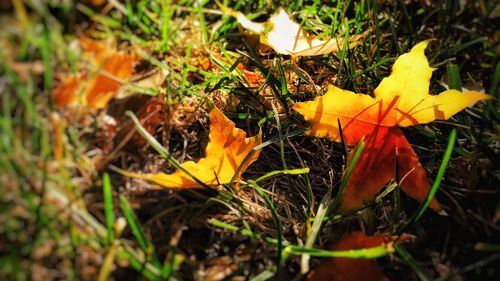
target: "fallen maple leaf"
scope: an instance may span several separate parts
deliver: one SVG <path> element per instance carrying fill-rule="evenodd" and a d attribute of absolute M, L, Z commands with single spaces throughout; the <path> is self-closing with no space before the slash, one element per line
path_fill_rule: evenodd
<path fill-rule="evenodd" d="M 323 261 L 308 276 L 308 281 L 322 281 L 326 280 L 345 281 L 389 281 L 377 264 L 375 260 L 369 259 L 331 258 Z M 342 236 L 338 242 L 332 246 L 331 251 L 337 251 L 352 250 L 356 249 L 371 248 L 386 245 L 394 242 L 398 240 L 403 240 L 409 238 L 405 234 L 400 237 L 392 237 L 384 235 L 367 236 L 361 232 L 353 232 Z"/>
<path fill-rule="evenodd" d="M 345 38 L 336 39 L 328 38 L 324 40 L 318 39 L 315 35 L 311 34 L 304 29 L 297 23 L 293 21 L 283 8 L 280 8 L 278 12 L 270 17 L 268 22 L 260 23 L 250 21 L 243 13 L 234 11 L 222 5 L 221 6 L 222 10 L 226 13 L 236 18 L 239 24 L 247 30 L 255 34 L 260 35 L 260 43 L 270 47 L 280 54 L 289 55 L 293 57 L 306 56 L 314 56 L 332 53 L 336 53 L 343 48 L 345 42 Z M 363 33 L 349 37 L 349 49 L 354 47 L 359 44 L 358 40 L 365 35 Z"/>
<path fill-rule="evenodd" d="M 54 99 L 56 104 L 60 106 L 66 106 L 85 105 L 90 108 L 97 109 L 104 108 L 122 86 L 131 76 L 134 69 L 134 65 L 137 59 L 135 55 L 116 51 L 108 47 L 104 44 L 82 36 L 79 40 L 85 60 L 89 61 L 92 69 L 88 70 L 82 70 L 79 75 L 73 75 L 69 77 L 54 90 Z"/>
<path fill-rule="evenodd" d="M 365 148 L 344 190 L 341 211 L 353 210 L 373 198 L 396 174 L 396 157 L 399 165 L 400 185 L 403 191 L 420 202 L 424 200 L 430 188 L 425 171 L 420 164 L 417 156 L 398 127 L 427 123 L 436 120 L 445 120 L 477 101 L 490 98 L 489 96 L 478 92 L 461 93 L 455 90 L 448 90 L 434 96 L 428 94 L 428 90 L 432 71 L 424 53 L 428 40 L 415 45 L 410 52 L 399 57 L 394 64 L 391 75 L 383 80 L 375 90 L 374 97 L 354 93 L 330 85 L 326 94 L 308 102 L 296 103 L 293 108 L 300 113 L 311 123 L 311 127 L 306 134 L 329 139 L 333 141 L 340 141 L 338 124 L 340 120 L 345 141 L 349 145 L 357 144 L 362 138 L 366 138 Z M 429 207 L 439 212 L 441 206 L 434 199 Z"/>
<path fill-rule="evenodd" d="M 214 108 L 210 113 L 210 125 L 209 142 L 205 151 L 205 157 L 196 162 L 192 161 L 187 161 L 181 164 L 183 168 L 200 181 L 212 187 L 229 183 L 236 173 L 239 167 L 254 147 L 262 143 L 261 133 L 254 137 L 246 138 L 246 134 L 243 130 L 236 128 L 234 123 L 230 120 L 218 109 Z M 126 172 L 121 172 L 126 176 L 145 179 L 151 181 L 168 188 L 175 188 L 184 189 L 200 187 L 200 185 L 197 181 L 180 169 L 178 169 L 172 174 L 157 173 L 155 174 L 142 174 Z M 244 163 L 235 178 L 237 183 L 241 180 L 241 175 L 248 167 L 252 163 L 259 157 L 260 151 L 258 150 Z"/>

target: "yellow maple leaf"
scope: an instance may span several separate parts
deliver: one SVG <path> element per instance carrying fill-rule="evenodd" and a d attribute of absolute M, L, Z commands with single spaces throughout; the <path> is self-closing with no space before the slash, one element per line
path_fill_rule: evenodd
<path fill-rule="evenodd" d="M 410 144 L 398 127 L 427 123 L 436 120 L 446 120 L 466 107 L 480 100 L 489 99 L 490 96 L 477 92 L 462 93 L 455 90 L 447 90 L 435 96 L 429 95 L 428 90 L 432 72 L 424 53 L 428 40 L 415 45 L 410 52 L 399 57 L 394 64 L 391 75 L 383 80 L 375 90 L 374 97 L 354 93 L 330 85 L 326 94 L 308 102 L 297 103 L 292 107 L 311 123 L 310 129 L 305 134 L 325 138 L 335 141 L 340 141 L 338 119 L 342 127 L 344 139 L 348 145 L 354 145 L 365 137 L 366 145 L 344 190 L 341 211 L 353 210 L 374 197 L 384 186 L 398 174 L 401 178 L 399 184 L 404 192 L 421 202 L 425 199 L 430 187 L 426 174 Z M 442 210 L 439 203 L 434 199 L 429 206 L 436 211 Z"/>
<path fill-rule="evenodd" d="M 278 12 L 270 17 L 268 22 L 262 23 L 253 22 L 246 17 L 243 13 L 234 11 L 221 5 L 222 10 L 234 17 L 242 27 L 253 33 L 260 35 L 260 42 L 272 48 L 279 54 L 290 55 L 293 57 L 306 56 L 314 56 L 332 53 L 336 53 L 343 48 L 345 42 L 345 38 L 336 39 L 328 38 L 325 40 L 318 39 L 315 35 L 308 32 L 297 23 L 293 21 L 283 8 L 280 8 Z M 360 34 L 349 37 L 349 49 L 354 47 L 358 44 L 358 40 L 365 34 Z"/>
<path fill-rule="evenodd" d="M 194 178 L 211 187 L 229 183 L 234 176 L 238 172 L 235 178 L 237 183 L 241 180 L 241 174 L 259 157 L 260 149 L 243 162 L 254 147 L 262 143 L 262 138 L 261 133 L 254 137 L 246 138 L 246 134 L 243 130 L 236 128 L 234 123 L 230 120 L 218 109 L 214 108 L 210 113 L 210 125 L 209 142 L 205 151 L 205 157 L 196 162 L 192 161 L 187 161 L 181 164 L 182 168 L 190 173 L 192 177 L 180 169 L 171 174 L 160 173 L 148 174 L 140 174 L 121 171 L 126 176 L 145 179 L 153 182 L 168 188 L 175 188 L 184 189 L 200 187 L 200 185 Z M 244 163 L 239 172 L 238 167 Z"/>

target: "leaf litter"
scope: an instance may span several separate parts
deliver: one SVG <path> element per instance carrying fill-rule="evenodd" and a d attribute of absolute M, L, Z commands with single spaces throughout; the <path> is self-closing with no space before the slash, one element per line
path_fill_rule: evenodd
<path fill-rule="evenodd" d="M 301 121 L 289 109 L 305 97 L 315 97 L 320 89 L 327 89 L 327 94 L 368 85 L 346 85 L 337 56 L 357 55 L 356 48 L 363 49 L 367 40 L 374 40 L 373 34 L 360 32 L 348 41 L 354 45 L 343 48 L 340 41 L 318 39 L 292 20 L 282 8 L 265 23 L 249 22 L 242 13 L 230 12 L 243 27 L 258 28 L 261 43 L 274 48 L 276 53 L 293 57 L 289 64 L 286 57 L 277 56 L 284 69 L 266 55 L 255 56 L 240 42 L 237 49 L 207 48 L 201 33 L 217 31 L 218 24 L 212 10 L 200 8 L 191 19 L 204 15 L 206 22 L 200 19 L 190 26 L 185 24 L 180 38 L 187 43 L 165 52 L 144 48 L 148 56 L 134 54 L 114 46 L 103 46 L 93 40 L 94 51 L 84 51 L 84 62 L 68 80 L 55 89 L 56 103 L 60 106 L 80 106 L 94 109 L 77 120 L 78 138 L 91 141 L 89 147 L 84 149 L 86 158 L 93 160 L 77 168 L 72 181 L 83 183 L 80 188 L 88 191 L 86 202 L 99 221 L 103 222 L 100 199 L 90 187 L 101 184 L 96 178 L 111 165 L 142 173 L 128 175 L 145 179 L 170 188 L 176 185 L 156 180 L 160 174 L 142 174 L 166 171 L 182 182 L 187 178 L 151 149 L 149 143 L 139 136 L 125 111 L 133 111 L 146 132 L 162 144 L 178 162 L 193 165 L 204 163 L 200 178 L 207 177 L 206 184 L 225 187 L 235 175 L 241 189 L 235 197 L 222 187 L 223 197 L 214 196 L 201 190 L 177 191 L 159 191 L 144 181 L 130 180 L 113 173 L 114 192 L 127 195 L 143 223 L 146 219 L 147 237 L 159 248 L 153 249 L 174 264 L 176 258 L 169 251 L 177 252 L 180 263 L 174 266 L 174 274 L 190 278 L 242 278 L 247 274 L 267 273 L 286 279 L 283 274 L 295 274 L 298 263 L 293 255 L 286 260 L 285 271 L 274 259 L 275 246 L 269 238 L 276 239 L 276 216 L 281 223 L 285 245 L 302 245 L 311 233 L 311 222 L 315 217 L 319 202 L 329 188 L 335 192 L 343 173 L 344 156 L 341 145 L 320 139 L 304 138 L 296 131 Z M 354 133 L 348 122 L 339 122 L 348 145 L 353 145 L 365 135 L 365 149 L 345 192 L 353 192 L 350 186 L 361 186 L 368 176 L 377 190 L 368 195 L 343 195 L 357 208 L 371 200 L 390 179 L 398 181 L 404 190 L 405 181 L 415 183 L 427 182 L 427 174 L 416 155 L 421 155 L 422 149 L 412 147 L 398 126 L 408 126 L 432 121 L 419 115 L 408 114 L 413 105 L 407 107 L 402 94 L 390 118 L 377 122 L 377 133 L 367 135 L 365 130 Z M 387 200 L 372 207 L 366 206 L 357 213 L 327 218 L 315 248 L 334 243 L 333 251 L 373 247 L 374 243 L 340 246 L 348 237 L 332 238 L 331 233 L 341 234 L 360 227 L 367 234 L 377 228 L 377 233 L 392 232 L 397 223 L 391 224 L 385 212 L 393 212 Z M 222 150 L 229 160 L 236 149 L 231 149 L 230 134 L 213 143 L 213 114 L 223 121 L 220 130 L 231 129 L 245 144 L 249 139 L 244 135 L 255 135 L 259 127 L 263 143 L 259 158 L 248 162 L 245 181 L 238 181 L 244 169 L 235 174 L 238 161 L 232 161 L 227 173 L 218 174 L 208 154 L 219 156 Z M 75 125 L 66 111 L 62 121 L 57 115 L 52 120 L 54 135 L 54 160 L 59 161 L 73 155 L 67 150 L 76 144 L 67 134 Z M 346 259 L 344 265 L 335 265 L 335 272 L 365 263 L 374 277 L 387 278 L 372 260 Z M 271 172 L 291 170 L 306 167 L 308 173 L 287 173 L 270 175 L 258 183 L 265 193 L 258 193 L 248 182 Z M 155 89 L 154 97 L 139 94 L 116 100 L 118 92 L 131 82 L 140 88 L 126 87 L 131 94 L 143 88 Z M 252 233 L 250 244 L 246 235 L 228 228 L 224 231 L 207 223 L 213 217 Z M 114 73 L 118 68 L 105 62 L 117 56 L 131 55 L 134 59 L 125 58 L 126 74 Z M 130 261 L 121 255 L 117 263 L 121 266 L 112 273 L 118 276 L 129 271 Z M 130 78 L 142 68 L 149 74 L 141 85 Z M 289 34 L 282 40 L 275 36 L 279 28 L 294 29 L 299 36 Z M 119 241 L 135 246 L 134 236 L 127 230 Z M 102 259 L 96 258 L 96 264 L 88 266 L 88 276 L 95 276 Z M 461 109 L 454 109 L 450 112 L 434 112 L 443 121 Z M 211 111 L 208 124 L 203 108 L 211 108 L 213 103 L 223 111 Z M 377 175 L 357 175 L 358 170 L 371 170 L 383 168 Z M 113 8 L 119 9 L 116 3 L 109 2 L 102 10 L 104 16 Z M 140 259 L 150 260 L 151 256 L 137 248 Z M 327 138 L 338 142 L 338 127 Z M 374 215 L 381 224 L 369 223 L 366 218 Z M 216 237 L 214 242 L 202 234 L 208 230 Z M 193 8 L 182 8 L 176 13 L 188 15 Z M 415 198 L 422 200 L 427 191 L 425 187 Z M 169 238 L 175 236 L 178 241 L 167 248 Z M 321 59 L 309 57 L 324 54 L 321 46 L 329 46 Z M 386 106 L 386 99 L 370 100 Z M 288 96 L 281 97 L 283 88 L 288 90 Z M 327 88 L 326 84 L 335 84 L 339 88 Z M 291 48 L 291 41 L 302 43 Z M 325 122 L 329 126 L 336 126 L 337 122 Z M 473 102 L 465 99 L 463 107 Z M 320 261 L 327 259 L 313 259 L 313 265 Z M 473 100 L 486 97 L 478 94 Z M 42 267 L 36 270 L 43 277 Z M 250 147 L 241 146 L 245 153 Z M 344 210 L 354 208 L 343 205 Z M 216 149 L 208 149 L 217 143 Z M 148 44 L 156 45 L 155 39 Z M 354 278 L 357 273 L 348 273 Z M 271 199 L 271 206 L 265 196 Z M 375 54 L 373 46 L 370 53 Z"/>

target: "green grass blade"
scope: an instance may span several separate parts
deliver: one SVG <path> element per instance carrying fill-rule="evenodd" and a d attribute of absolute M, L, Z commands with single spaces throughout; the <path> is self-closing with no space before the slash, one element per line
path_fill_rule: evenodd
<path fill-rule="evenodd" d="M 406 229 L 416 221 L 418 220 L 428 207 L 432 200 L 439 187 L 442 180 L 450 159 L 454 146 L 456 139 L 457 134 L 455 129 L 453 129 L 450 134 L 448 141 L 447 147 L 440 166 L 435 180 L 429 192 L 423 202 L 417 210 L 403 226 L 398 232 L 398 234 L 402 234 L 404 231 Z"/>
<path fill-rule="evenodd" d="M 256 234 L 251 231 L 247 229 L 242 229 L 230 224 L 221 221 L 214 218 L 213 218 L 208 221 L 208 222 L 216 227 L 225 229 L 229 231 L 236 232 L 251 238 L 262 240 L 270 244 L 277 244 L 277 239 L 272 238 L 263 236 Z M 284 245 L 288 245 L 286 241 L 282 241 Z"/>
<path fill-rule="evenodd" d="M 120 196 L 120 206 L 124 216 L 130 228 L 140 247 L 148 257 L 152 257 L 152 261 L 155 266 L 159 267 L 160 263 L 156 255 L 154 247 L 152 243 L 148 241 L 141 228 L 140 223 L 137 218 L 127 199 L 123 196 Z"/>
<path fill-rule="evenodd" d="M 282 128 L 281 123 L 279 118 L 279 114 L 274 104 L 272 104 L 272 106 L 276 122 L 276 124 L 278 132 L 280 149 L 280 156 L 282 164 L 284 169 L 288 169 L 287 161 L 286 160 L 285 153 L 284 140 L 282 136 Z"/>
<path fill-rule="evenodd" d="M 340 204 L 342 198 L 342 194 L 346 185 L 347 185 L 349 179 L 355 167 L 364 148 L 365 144 L 366 143 L 362 140 L 361 140 L 356 147 L 353 156 L 349 162 L 348 165 L 347 169 L 343 177 L 342 178 L 340 186 L 337 194 L 329 210 L 329 213 L 334 212 L 335 212 Z"/>
<path fill-rule="evenodd" d="M 201 38 L 202 44 L 206 44 L 208 42 L 209 34 L 205 18 L 203 11 L 203 6 L 209 1 L 205 0 L 201 0 L 203 1 L 197 1 L 196 3 L 196 7 L 195 9 L 198 16 L 199 25 L 201 30 Z"/>
<path fill-rule="evenodd" d="M 255 180 L 253 180 L 257 183 L 264 180 L 268 179 L 276 175 L 284 174 L 289 175 L 296 175 L 305 174 L 309 173 L 309 168 L 301 168 L 297 169 L 277 170 L 269 172 L 264 175 L 260 177 Z"/>
<path fill-rule="evenodd" d="M 309 248 L 298 246 L 289 246 L 288 250 L 289 254 L 296 255 L 302 255 L 306 254 L 314 257 L 329 258 L 341 258 L 364 259 L 373 259 L 381 257 L 386 256 L 392 252 L 387 246 L 381 246 L 369 248 L 347 250 L 337 251 L 332 251 L 313 248 Z"/>
<path fill-rule="evenodd" d="M 500 252 L 500 244 L 488 243 L 483 242 L 479 242 L 474 245 L 474 249 L 478 251 L 491 251 Z"/>
<path fill-rule="evenodd" d="M 286 77 L 280 58 L 276 57 L 278 58 L 275 58 L 274 62 L 278 70 L 279 77 L 280 79 L 281 89 L 281 93 L 283 96 L 287 96 L 289 92 L 288 89 L 287 85 L 287 81 Z"/>
<path fill-rule="evenodd" d="M 331 194 L 332 188 L 330 188 L 321 201 L 317 212 L 312 225 L 310 233 L 306 240 L 305 247 L 309 248 L 313 247 L 317 237 L 319 233 L 325 217 L 330 206 L 331 202 Z M 306 274 L 309 270 L 309 265 L 310 255 L 306 254 L 302 256 L 301 263 L 301 273 Z"/>
<path fill-rule="evenodd" d="M 268 268 L 270 269 L 265 270 L 257 275 L 251 279 L 249 280 L 252 281 L 265 281 L 270 279 L 275 276 L 276 272 L 276 267 L 272 266 L 274 267 Z"/>
<path fill-rule="evenodd" d="M 450 63 L 446 65 L 447 76 L 448 78 L 448 85 L 450 89 L 452 89 L 460 91 L 462 90 L 462 85 L 458 67 L 456 64 L 455 64 Z"/>
<path fill-rule="evenodd" d="M 182 81 L 181 79 L 180 89 L 184 91 L 187 87 L 189 85 L 188 76 L 189 70 L 188 66 L 190 65 L 191 53 L 193 45 L 194 44 L 190 43 L 187 45 L 186 54 L 184 60 L 184 64 L 182 70 L 183 68 L 182 75 Z"/>
<path fill-rule="evenodd" d="M 360 141 L 354 152 L 354 154 L 351 160 L 348 165 L 346 172 L 343 177 L 337 195 L 332 201 L 330 197 L 331 192 L 331 188 L 328 192 L 324 197 L 321 202 L 312 226 L 311 232 L 306 241 L 305 247 L 309 248 L 313 247 L 319 233 L 322 225 L 326 216 L 330 212 L 335 212 L 339 205 L 341 201 L 343 191 L 357 163 L 365 145 L 364 141 Z M 304 274 L 309 271 L 309 255 L 305 254 L 301 261 L 301 272 Z"/>
<path fill-rule="evenodd" d="M 44 68 L 44 88 L 48 93 L 52 93 L 53 81 L 52 61 L 51 54 L 51 50 L 50 33 L 49 28 L 44 21 L 43 28 L 43 37 L 41 41 L 41 46 L 40 46 L 42 57 Z M 49 94 L 49 105 L 50 109 L 54 109 L 54 103 L 53 99 L 52 94 Z"/>
<path fill-rule="evenodd" d="M 145 261 L 140 258 L 140 254 L 137 253 L 131 249 L 127 247 L 123 248 L 120 248 L 116 254 L 117 259 L 124 259 L 128 261 L 133 268 L 139 272 L 142 276 L 148 280 L 158 280 L 160 276 L 160 270 L 156 267 L 150 263 L 146 263 Z"/>
<path fill-rule="evenodd" d="M 102 15 L 97 13 L 91 9 L 80 3 L 76 3 L 76 9 L 96 22 L 99 23 L 103 24 L 104 26 L 108 26 L 113 28 L 117 28 L 121 27 L 121 22 L 113 18 Z"/>
<path fill-rule="evenodd" d="M 496 65 L 488 92 L 490 94 L 496 96 L 498 91 L 498 86 L 500 82 L 500 60 Z"/>
<path fill-rule="evenodd" d="M 105 218 L 108 238 L 107 236 L 107 242 L 111 245 L 114 239 L 114 227 L 113 229 L 114 223 L 113 205 L 112 198 L 112 188 L 110 178 L 108 174 L 104 172 L 103 181 L 103 190 L 104 208 Z"/>
<path fill-rule="evenodd" d="M 105 257 L 98 276 L 98 281 L 104 281 L 109 280 L 109 278 L 113 270 L 113 266 L 117 249 L 118 249 L 118 244 L 115 244 L 110 247 L 108 252 Z"/>
<path fill-rule="evenodd" d="M 395 249 L 397 254 L 402 258 L 405 263 L 411 267 L 421 281 L 431 281 L 432 279 L 425 272 L 417 263 L 414 259 L 406 250 L 406 249 L 397 243 L 394 246 Z"/>
<path fill-rule="evenodd" d="M 149 250 L 148 249 L 148 244 L 144 235 L 140 227 L 140 224 L 136 216 L 127 199 L 122 195 L 120 197 L 120 206 L 124 216 L 128 224 L 131 229 L 134 236 L 138 242 L 140 247 L 145 251 Z"/>
<path fill-rule="evenodd" d="M 280 267 L 282 260 L 283 242 L 282 231 L 282 227 L 280 219 L 277 211 L 272 201 L 262 189 L 255 181 L 250 180 L 249 182 L 250 184 L 255 190 L 264 200 L 270 209 L 274 219 L 275 220 L 277 236 L 277 252 L 278 272 L 280 271 Z"/>
<path fill-rule="evenodd" d="M 315 84 L 314 83 L 307 73 L 308 72 L 306 72 L 295 65 L 293 64 L 288 64 L 287 67 L 288 68 L 296 74 L 304 81 L 309 85 L 315 90 L 316 90 Z"/>
<path fill-rule="evenodd" d="M 326 257 L 341 258 L 354 258 L 372 259 L 386 256 L 394 252 L 393 251 L 392 247 L 387 245 L 370 248 L 336 251 L 332 251 L 295 245 L 290 244 L 287 240 L 281 241 L 285 247 L 284 254 L 301 255 L 307 254 L 316 257 L 321 257 L 328 258 Z M 247 229 L 243 229 L 216 219 L 210 219 L 209 223 L 217 227 L 221 228 L 244 235 L 248 237 L 262 240 L 270 244 L 276 245 L 279 240 L 253 233 Z"/>
<path fill-rule="evenodd" d="M 0 128 L 2 129 L 2 133 L 0 135 L 0 141 L 5 152 L 9 153 L 13 151 L 13 143 L 15 139 L 15 135 L 13 127 L 13 119 L 11 115 L 11 94 L 3 94 L 1 97 L 1 104 L 2 116 L 0 119 Z"/>

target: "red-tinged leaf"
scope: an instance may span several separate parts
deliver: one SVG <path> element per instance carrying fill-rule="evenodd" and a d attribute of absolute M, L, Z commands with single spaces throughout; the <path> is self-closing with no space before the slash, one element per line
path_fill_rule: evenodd
<path fill-rule="evenodd" d="M 396 179 L 396 166 L 399 169 L 398 174 L 400 176 L 399 183 L 403 191 L 411 197 L 421 202 L 424 200 L 430 188 L 430 184 L 427 178 L 426 173 L 413 149 L 399 128 L 393 127 L 374 126 L 366 140 L 364 149 L 350 178 L 344 190 L 343 197 L 340 209 L 343 212 L 354 209 L 361 206 L 376 196 L 386 184 L 392 180 Z M 433 199 L 430 206 L 434 210 L 439 211 L 440 207 L 437 201 Z"/>
<path fill-rule="evenodd" d="M 402 55 L 396 60 L 391 75 L 383 80 L 374 92 L 374 97 L 355 93 L 330 86 L 326 94 L 308 102 L 296 103 L 293 108 L 303 115 L 312 124 L 306 134 L 329 139 L 333 141 L 340 141 L 340 137 L 338 124 L 341 124 L 345 142 L 349 145 L 354 145 L 364 138 L 367 142 L 363 153 L 344 190 L 341 210 L 346 211 L 360 207 L 363 203 L 372 199 L 395 175 L 397 153 L 402 190 L 412 197 L 422 202 L 430 189 L 430 185 L 415 153 L 397 126 L 403 127 L 432 122 L 436 120 L 445 120 L 477 101 L 491 98 L 490 96 L 477 92 L 462 93 L 454 90 L 445 91 L 437 95 L 429 95 L 428 89 L 432 72 L 424 53 L 428 40 L 418 44 L 408 53 Z M 429 207 L 440 212 L 440 205 L 434 200 Z"/>
<path fill-rule="evenodd" d="M 337 281 L 389 281 L 374 259 L 369 259 L 332 258 L 332 259 L 327 259 L 320 263 L 316 269 L 311 272 L 308 276 L 308 281 L 328 281 L 332 280 Z M 361 232 L 352 232 L 354 233 L 344 235 L 337 243 L 332 246 L 331 251 L 337 251 L 350 250 L 367 248 L 371 248 L 384 245 L 393 242 L 399 238 L 395 238 L 395 239 L 385 235 L 367 236 Z"/>

